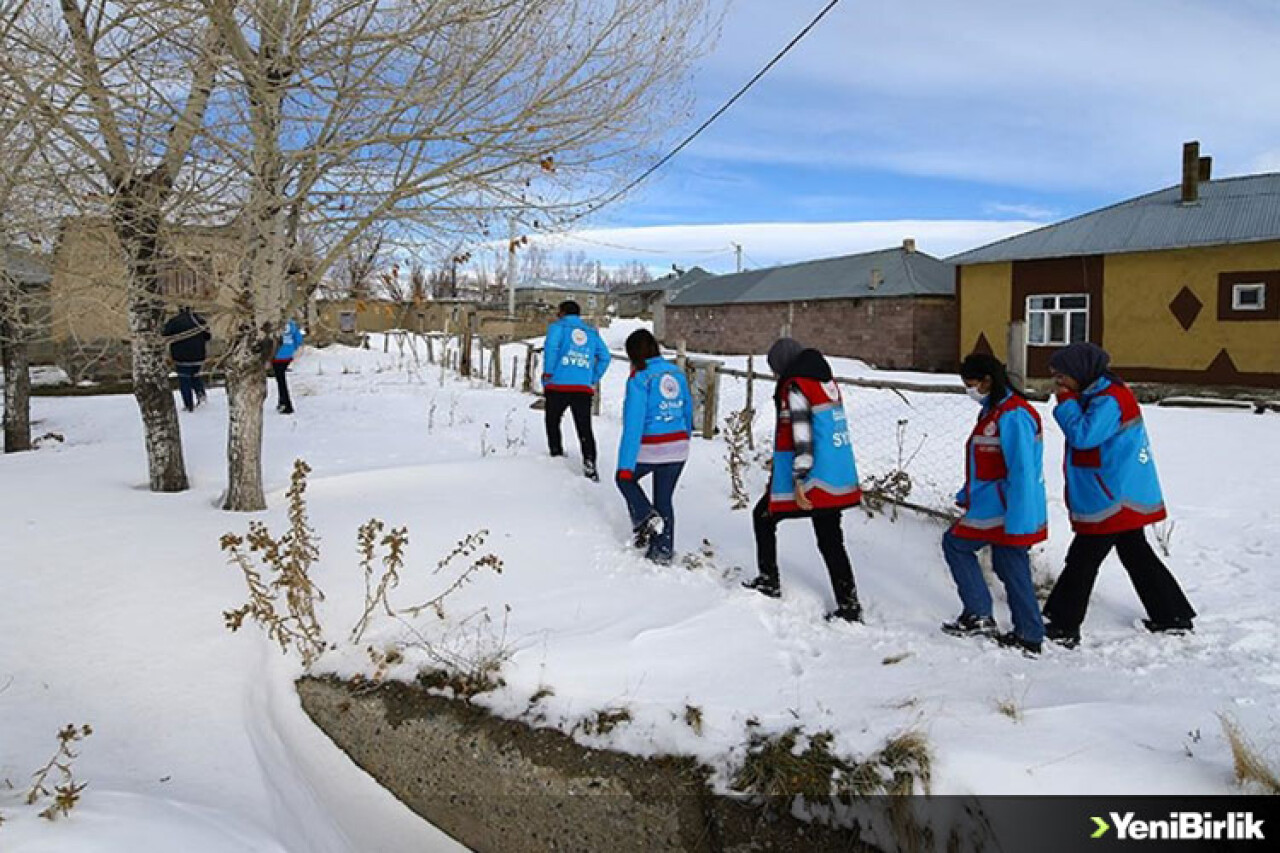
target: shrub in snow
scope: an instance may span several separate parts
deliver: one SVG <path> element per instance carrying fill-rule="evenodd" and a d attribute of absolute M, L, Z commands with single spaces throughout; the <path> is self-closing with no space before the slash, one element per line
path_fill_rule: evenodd
<path fill-rule="evenodd" d="M 58 747 L 48 763 L 34 774 L 34 782 L 26 797 L 26 804 L 33 805 L 45 798 L 52 798 L 52 802 L 38 814 L 51 822 L 61 816 L 67 816 L 78 802 L 82 791 L 87 786 L 87 782 L 77 782 L 74 777 L 72 765 L 79 754 L 72 749 L 73 745 L 92 734 L 92 727 L 86 724 L 81 726 L 67 725 L 57 733 Z M 50 778 L 54 773 L 60 782 L 53 782 Z M 52 792 L 47 786 L 52 784 Z"/>
<path fill-rule="evenodd" d="M 744 408 L 728 416 L 724 421 L 725 427 L 723 432 L 726 445 L 726 463 L 730 478 L 731 508 L 735 510 L 746 508 L 751 501 L 745 483 L 745 476 L 749 466 L 749 448 L 753 417 L 751 410 Z"/>
<path fill-rule="evenodd" d="M 315 533 L 308 521 L 305 502 L 306 476 L 311 470 L 302 459 L 295 461 L 288 495 L 290 529 L 277 541 L 262 522 L 251 521 L 247 537 L 226 533 L 220 540 L 222 549 L 230 554 L 230 561 L 243 571 L 250 596 L 249 603 L 223 614 L 226 626 L 235 633 L 247 617 L 258 623 L 286 654 L 291 648 L 298 652 L 305 666 L 309 667 L 326 647 L 315 612 L 315 603 L 325 598 L 309 576 L 310 567 L 319 556 Z"/>
<path fill-rule="evenodd" d="M 1259 749 L 1245 734 L 1237 722 L 1226 715 L 1220 715 L 1219 718 L 1232 751 L 1236 781 L 1241 786 L 1252 787 L 1272 795 L 1280 795 L 1280 768 L 1270 764 Z"/>

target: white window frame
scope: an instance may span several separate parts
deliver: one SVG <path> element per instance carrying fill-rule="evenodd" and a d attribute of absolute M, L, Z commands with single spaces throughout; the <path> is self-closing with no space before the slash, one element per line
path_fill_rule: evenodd
<path fill-rule="evenodd" d="M 1232 310 L 1241 311 L 1263 311 L 1266 307 L 1266 284 L 1262 282 L 1245 282 L 1232 284 Z M 1244 304 L 1241 300 L 1241 294 L 1250 291 L 1256 291 L 1258 295 L 1258 300 L 1256 304 Z"/>
<path fill-rule="evenodd" d="M 1083 315 L 1083 336 L 1080 340 L 1087 341 L 1089 337 L 1089 312 L 1090 302 L 1088 294 L 1074 293 L 1036 294 L 1028 296 L 1025 305 L 1025 314 L 1028 346 L 1060 347 L 1076 341 L 1071 339 L 1072 317 L 1076 315 Z M 1063 339 L 1054 339 L 1051 334 L 1052 323 L 1050 318 L 1056 315 L 1062 316 Z M 1044 317 L 1039 341 L 1033 335 L 1033 314 Z M 1083 305 L 1079 307 L 1059 307 L 1061 299 L 1083 299 Z M 1033 308 L 1033 300 L 1052 300 L 1049 306 Z"/>

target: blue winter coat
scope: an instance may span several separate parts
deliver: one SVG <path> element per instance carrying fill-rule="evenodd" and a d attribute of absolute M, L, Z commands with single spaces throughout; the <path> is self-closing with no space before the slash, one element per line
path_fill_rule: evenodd
<path fill-rule="evenodd" d="M 997 403 L 988 402 L 983 407 L 966 448 L 966 484 L 956 497 L 965 513 L 951 530 L 956 536 L 1000 545 L 1027 546 L 1047 539 L 1047 505 L 1044 485 L 1042 428 L 1039 416 L 1022 397 L 1010 393 Z"/>
<path fill-rule="evenodd" d="M 626 480 L 633 475 L 642 446 L 684 441 L 687 446 L 693 427 L 693 403 L 685 375 L 676 365 L 660 357 L 653 357 L 648 360 L 644 369 L 633 374 L 627 382 L 623 413 L 623 431 L 619 446 L 617 467 L 619 476 Z"/>
<path fill-rule="evenodd" d="M 1067 447 L 1064 460 L 1067 502 L 1073 528 L 1077 533 L 1092 534 L 1117 533 L 1137 529 L 1166 517 L 1161 488 L 1139 405 L 1129 388 L 1121 382 L 1101 377 L 1080 394 L 1066 397 L 1055 408 L 1054 417 L 1064 432 Z"/>
<path fill-rule="evenodd" d="M 289 361 L 293 359 L 297 350 L 302 345 L 305 335 L 294 320 L 289 320 L 282 335 L 280 344 L 274 356 L 272 361 Z"/>
<path fill-rule="evenodd" d="M 544 348 L 543 386 L 545 391 L 562 391 L 591 393 L 605 372 L 611 359 L 609 351 L 598 331 L 583 321 L 579 315 L 567 315 L 548 327 Z"/>

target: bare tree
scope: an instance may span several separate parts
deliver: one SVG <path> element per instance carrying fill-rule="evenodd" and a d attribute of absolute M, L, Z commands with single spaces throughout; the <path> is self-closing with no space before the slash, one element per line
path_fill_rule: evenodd
<path fill-rule="evenodd" d="M 311 281 L 290 281 L 285 273 L 298 229 L 312 223 L 325 240 L 310 275 L 321 275 L 373 226 L 388 220 L 442 231 L 474 229 L 476 220 L 539 208 L 554 218 L 577 214 L 610 191 L 615 171 L 629 164 L 666 125 L 664 105 L 703 43 L 706 0 L 618 0 L 604 5 L 596 0 L 436 0 L 430 3 L 308 2 L 301 0 L 201 0 L 229 53 L 235 98 L 218 126 L 219 142 L 248 179 L 242 211 L 246 251 L 233 303 L 239 315 L 228 361 L 229 427 L 229 483 L 224 508 L 255 511 L 265 505 L 261 482 L 261 426 L 264 389 L 257 346 L 261 328 L 274 329 L 306 297 Z"/>
<path fill-rule="evenodd" d="M 29 119 L 41 125 L 47 152 L 80 180 L 97 185 L 95 194 L 75 196 L 88 209 L 106 215 L 126 262 L 133 391 L 142 417 L 152 491 L 181 491 L 188 487 L 177 416 L 168 382 L 167 352 L 161 333 L 165 317 L 160 271 L 164 255 L 164 230 L 179 201 L 196 199 L 178 187 L 210 104 L 220 52 L 217 36 L 193 3 L 165 0 L 120 3 L 109 0 L 14 0 L 6 5 L 5 51 L 0 52 L 0 68 Z"/>
<path fill-rule="evenodd" d="M 334 273 L 341 287 L 342 295 L 350 298 L 366 299 L 373 295 L 376 281 L 375 275 L 382 266 L 385 235 L 383 227 L 374 227 L 352 242 L 346 254 L 335 263 Z"/>
<path fill-rule="evenodd" d="M 596 264 L 589 260 L 584 251 L 567 251 L 562 253 L 555 279 L 564 283 L 573 285 L 590 286 L 596 283 Z"/>

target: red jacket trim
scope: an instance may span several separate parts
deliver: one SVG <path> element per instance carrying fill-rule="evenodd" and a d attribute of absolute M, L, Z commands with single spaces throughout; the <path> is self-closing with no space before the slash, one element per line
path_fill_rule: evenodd
<path fill-rule="evenodd" d="M 862 489 L 856 489 L 850 493 L 838 495 L 833 495 L 819 489 L 808 489 L 806 494 L 814 509 L 840 509 L 849 508 L 859 505 L 862 499 Z M 771 497 L 769 503 L 769 512 L 804 512 L 793 499 L 778 500 Z"/>
<path fill-rule="evenodd" d="M 554 385 L 544 385 L 544 391 L 553 391 L 575 393 L 579 393 L 594 394 L 594 388 L 590 386 L 576 385 Z"/>
<path fill-rule="evenodd" d="M 1100 522 L 1071 522 L 1073 531 L 1080 534 L 1093 535 L 1121 533 L 1139 529 L 1151 524 L 1164 520 L 1167 516 L 1167 512 L 1163 507 L 1154 513 L 1140 513 L 1123 506 L 1119 511 L 1110 517 Z"/>
<path fill-rule="evenodd" d="M 644 435 L 641 440 L 642 444 L 660 444 L 688 440 L 690 435 L 686 432 L 682 432 L 657 435 Z"/>
<path fill-rule="evenodd" d="M 1002 529 L 978 529 L 967 527 L 961 521 L 955 523 L 951 529 L 953 535 L 965 539 L 987 542 L 995 545 L 1010 546 L 1028 546 L 1036 544 L 1047 539 L 1048 535 L 1047 525 L 1032 533 L 1013 535 L 1005 533 Z"/>

